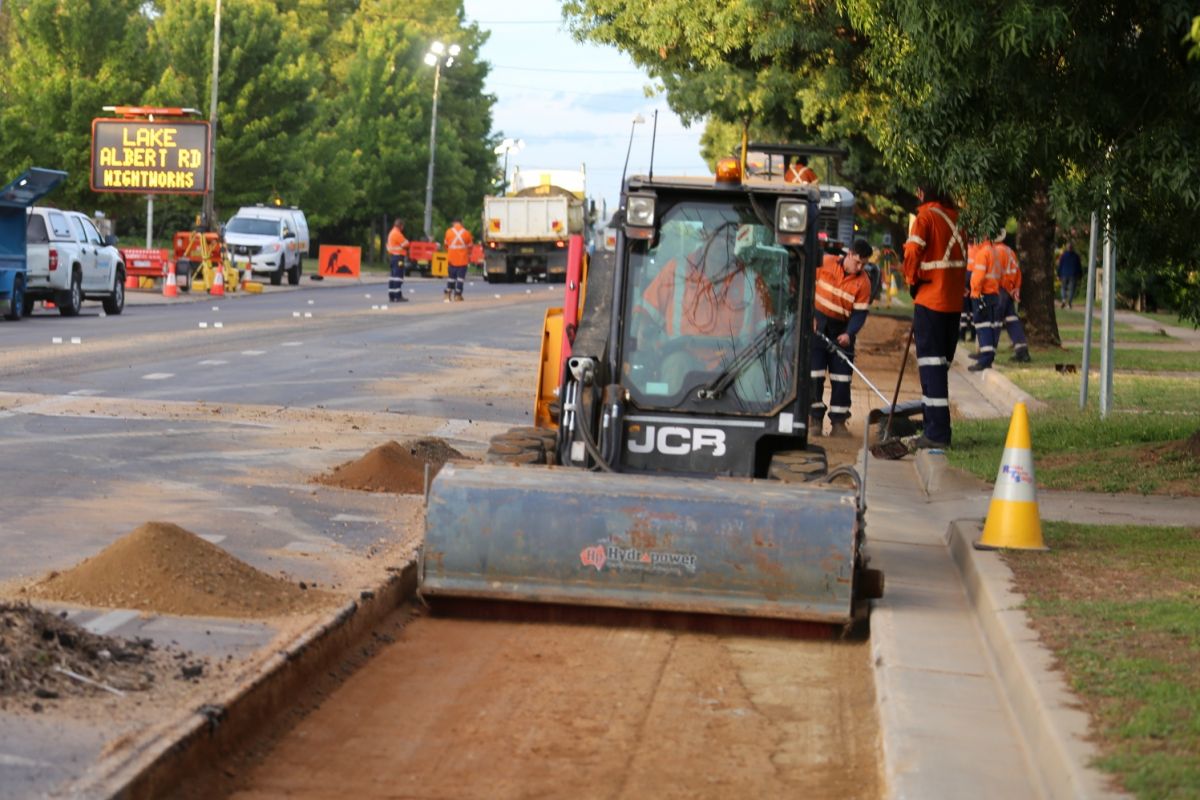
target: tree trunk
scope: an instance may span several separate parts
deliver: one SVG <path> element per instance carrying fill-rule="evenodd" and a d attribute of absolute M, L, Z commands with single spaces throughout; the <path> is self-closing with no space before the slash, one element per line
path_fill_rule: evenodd
<path fill-rule="evenodd" d="M 1044 183 L 1039 183 L 1019 222 L 1017 238 L 1017 247 L 1022 269 L 1022 282 L 1020 312 L 1030 344 L 1061 346 L 1055 311 L 1055 295 L 1054 286 L 1056 271 L 1053 249 L 1055 226 L 1050 214 L 1048 193 Z"/>

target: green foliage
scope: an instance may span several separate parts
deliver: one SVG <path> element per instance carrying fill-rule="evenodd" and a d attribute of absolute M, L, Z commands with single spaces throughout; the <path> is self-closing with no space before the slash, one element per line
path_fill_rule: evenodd
<path fill-rule="evenodd" d="M 434 73 L 422 60 L 434 38 L 461 45 L 458 62 L 443 71 L 438 116 L 435 230 L 453 215 L 477 219 L 494 160 L 490 135 L 492 98 L 482 91 L 488 67 L 474 59 L 487 34 L 463 23 L 462 0 L 240 0 L 222 5 L 215 186 L 218 216 L 223 219 L 243 204 L 279 200 L 305 209 L 318 238 L 365 241 L 398 214 L 410 218 L 410 234 L 419 231 L 423 209 Z M 101 210 L 128 223 L 122 233 L 139 232 L 144 196 L 116 194 L 95 195 L 89 190 L 90 122 L 107 105 L 192 106 L 208 118 L 215 0 L 6 0 L 0 12 L 0 134 L 0 162 L 10 174 L 32 164 L 68 170 L 69 182 L 50 199 L 58 205 Z M 188 225 L 201 206 L 196 197 L 158 197 L 154 216 L 162 234 Z"/>
<path fill-rule="evenodd" d="M 578 36 L 624 49 L 662 84 L 672 108 L 685 116 L 774 130 L 793 140 L 848 145 L 852 154 L 841 170 L 858 193 L 888 195 L 911 209 L 911 198 L 899 189 L 928 182 L 962 199 L 967 229 L 975 234 L 993 231 L 1014 214 L 1022 220 L 1021 254 L 1027 270 L 1027 303 L 1049 330 L 1053 275 L 1049 248 L 1054 221 L 1043 209 L 1049 194 L 1064 226 L 1076 226 L 1094 210 L 1109 207 L 1125 264 L 1170 284 L 1169 295 L 1192 319 L 1200 319 L 1200 293 L 1194 265 L 1191 223 L 1200 211 L 1200 158 L 1191 145 L 1200 137 L 1200 64 L 1186 57 L 1200 33 L 1185 1 L 1113 0 L 1100 13 L 1088 0 L 861 0 L 794 2 L 781 0 L 664 0 L 649 5 L 628 0 L 567 0 L 563 11 Z M 711 143 L 725 143 L 726 131 L 716 129 Z"/>

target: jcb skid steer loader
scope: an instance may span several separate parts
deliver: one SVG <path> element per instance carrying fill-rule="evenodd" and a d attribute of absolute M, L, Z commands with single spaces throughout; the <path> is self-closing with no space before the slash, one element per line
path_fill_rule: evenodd
<path fill-rule="evenodd" d="M 557 431 L 521 428 L 493 443 L 492 453 L 531 464 L 448 465 L 436 476 L 429 494 L 419 580 L 423 598 L 478 598 L 690 612 L 847 624 L 865 613 L 867 600 L 882 595 L 883 574 L 866 566 L 860 479 L 849 466 L 828 471 L 824 451 L 808 444 L 809 364 L 814 278 L 821 256 L 818 244 L 819 190 L 777 180 L 742 180 L 739 164 L 732 158 L 718 167 L 717 179 L 631 177 L 623 188 L 623 212 L 614 259 L 591 262 L 585 306 L 561 380 Z"/>

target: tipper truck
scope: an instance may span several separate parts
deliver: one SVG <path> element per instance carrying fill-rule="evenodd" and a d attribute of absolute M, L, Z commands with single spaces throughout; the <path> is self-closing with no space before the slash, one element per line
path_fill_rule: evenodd
<path fill-rule="evenodd" d="M 421 596 L 601 606 L 850 625 L 867 614 L 868 601 L 883 594 L 883 573 L 867 567 L 863 482 L 852 467 L 829 469 L 824 451 L 809 441 L 810 373 L 815 276 L 822 257 L 819 240 L 822 193 L 817 187 L 747 176 L 736 158 L 719 162 L 716 178 L 634 176 L 624 184 L 613 258 L 595 259 L 583 280 L 587 292 L 577 326 L 562 336 L 543 330 L 543 356 L 562 339 L 561 372 L 553 356 L 553 398 L 538 397 L 537 407 L 553 407 L 549 424 L 513 430 L 494 438 L 484 465 L 443 468 L 431 485 L 419 575 Z M 580 268 L 572 264 L 568 295 Z"/>
<path fill-rule="evenodd" d="M 571 235 L 587 235 L 586 172 L 582 167 L 578 170 L 515 170 L 512 181 L 512 190 L 508 195 L 488 197 L 484 199 L 483 238 L 485 263 L 484 276 L 488 282 L 512 282 L 530 277 L 553 282 L 565 281 L 567 261 L 566 242 Z"/>

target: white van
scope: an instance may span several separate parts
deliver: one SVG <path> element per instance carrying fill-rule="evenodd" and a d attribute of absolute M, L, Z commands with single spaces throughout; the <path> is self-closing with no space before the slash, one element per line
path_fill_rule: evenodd
<path fill-rule="evenodd" d="M 309 231 L 305 213 L 295 208 L 260 205 L 241 207 L 236 215 L 227 222 L 224 228 L 225 243 L 234 265 L 241 269 L 250 268 L 253 273 L 268 273 L 272 285 L 280 285 L 286 272 L 290 286 L 299 284 L 303 267 L 303 259 L 309 248 Z"/>

